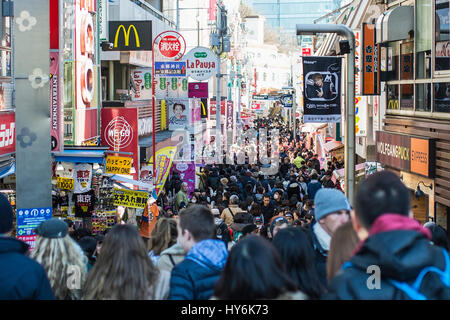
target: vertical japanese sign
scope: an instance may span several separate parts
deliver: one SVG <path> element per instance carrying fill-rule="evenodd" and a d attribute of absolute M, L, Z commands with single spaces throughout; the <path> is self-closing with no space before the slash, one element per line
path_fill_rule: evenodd
<path fill-rule="evenodd" d="M 157 151 L 156 156 L 156 184 L 155 184 L 157 195 L 159 195 L 159 193 L 164 186 L 171 168 L 174 157 L 176 151 L 176 147 L 166 147 Z M 151 165 L 149 168 L 149 175 L 154 176 Z M 153 165 L 153 155 L 148 163 Z"/>
<path fill-rule="evenodd" d="M 305 102 L 303 119 L 304 123 L 313 122 L 325 123 L 332 122 L 340 122 L 341 118 L 340 88 L 341 68 L 341 58 L 333 57 L 321 57 L 313 56 L 311 57 L 303 57 L 304 87 L 303 91 Z"/>
<path fill-rule="evenodd" d="M 359 71 L 355 73 L 355 135 L 362 137 L 367 135 L 367 124 L 368 112 L 367 97 L 361 96 L 362 90 L 362 71 L 363 66 L 361 49 L 362 45 L 361 32 L 360 30 L 354 30 L 355 38 L 355 55 L 356 59 L 355 64 Z"/>
<path fill-rule="evenodd" d="M 139 171 L 138 150 L 138 113 L 137 108 L 125 108 L 102 108 L 101 113 L 102 124 L 101 131 L 101 136 L 102 144 L 109 146 L 111 151 L 124 152 L 132 152 L 133 163 L 132 166 L 135 168 L 136 172 L 133 176 L 136 180 Z"/>
<path fill-rule="evenodd" d="M 362 73 L 363 71 L 362 84 L 362 95 L 379 95 L 380 93 L 379 73 L 378 68 L 379 68 L 378 61 L 379 56 L 378 51 L 378 47 L 376 43 L 376 33 L 375 24 L 371 24 L 363 23 L 363 35 L 362 33 L 363 50 L 362 54 L 363 64 Z"/>
<path fill-rule="evenodd" d="M 234 106 L 233 101 L 227 101 L 226 108 L 226 146 L 230 146 L 233 142 L 233 131 L 235 126 L 234 125 L 235 121 L 234 120 Z"/>
<path fill-rule="evenodd" d="M 81 145 L 87 143 L 95 139 L 98 135 L 98 129 L 97 122 L 98 112 L 97 108 L 98 102 L 98 76 L 97 29 L 96 5 L 95 0 L 74 0 L 75 4 L 75 111 L 76 115 L 75 134 L 75 145 Z"/>

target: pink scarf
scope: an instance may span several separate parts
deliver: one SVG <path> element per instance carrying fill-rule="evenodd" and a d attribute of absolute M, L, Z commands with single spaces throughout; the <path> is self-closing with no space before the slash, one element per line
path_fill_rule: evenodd
<path fill-rule="evenodd" d="M 430 230 L 424 227 L 417 221 L 409 217 L 403 215 L 390 213 L 386 213 L 378 217 L 373 224 L 369 232 L 369 237 L 384 232 L 400 230 L 411 230 L 419 232 L 425 235 L 430 241 L 432 237 Z M 353 254 L 354 255 L 359 251 L 365 242 L 366 241 L 361 241 L 355 250 Z"/>

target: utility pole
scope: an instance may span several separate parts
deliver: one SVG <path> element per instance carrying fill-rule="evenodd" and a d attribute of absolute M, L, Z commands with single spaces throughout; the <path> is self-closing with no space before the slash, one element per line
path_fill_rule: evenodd
<path fill-rule="evenodd" d="M 296 24 L 296 35 L 315 35 L 318 33 L 335 33 L 345 37 L 349 43 L 350 52 L 348 52 L 347 60 L 346 99 L 345 103 L 346 111 L 346 115 L 345 150 L 345 193 L 352 206 L 354 204 L 355 186 L 355 36 L 352 30 L 346 26 L 341 24 Z"/>
<path fill-rule="evenodd" d="M 180 19 L 180 14 L 179 1 L 181 0 L 176 0 L 176 12 L 177 10 L 176 17 L 176 30 L 179 31 Z"/>
<path fill-rule="evenodd" d="M 229 39 L 227 36 L 227 11 L 220 0 L 217 4 L 217 38 L 218 42 L 215 44 L 213 40 L 212 45 L 217 45 L 217 80 L 216 103 L 216 153 L 218 156 L 217 163 L 221 164 L 223 157 L 222 147 L 221 140 L 222 142 L 221 125 L 221 75 L 221 60 L 220 55 L 224 52 L 230 52 L 230 46 Z"/>

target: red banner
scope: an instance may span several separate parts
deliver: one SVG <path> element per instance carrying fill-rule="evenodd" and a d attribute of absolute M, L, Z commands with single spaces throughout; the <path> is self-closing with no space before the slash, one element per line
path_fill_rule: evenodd
<path fill-rule="evenodd" d="M 0 115 L 0 155 L 2 155 L 15 152 L 15 113 L 13 112 L 11 113 L 7 113 Z"/>
<path fill-rule="evenodd" d="M 132 174 L 134 179 L 137 180 L 139 170 L 138 149 L 138 112 L 137 108 L 129 108 L 120 107 L 116 108 L 102 108 L 101 113 L 102 124 L 101 131 L 101 144 L 109 147 L 111 151 L 122 152 L 132 152 L 133 164 L 131 165 L 135 168 L 136 173 Z"/>

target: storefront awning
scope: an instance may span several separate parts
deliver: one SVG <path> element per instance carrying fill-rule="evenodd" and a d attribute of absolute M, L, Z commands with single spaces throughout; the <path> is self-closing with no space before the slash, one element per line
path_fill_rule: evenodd
<path fill-rule="evenodd" d="M 345 146 L 344 145 L 341 141 L 337 141 L 333 140 L 335 141 L 330 141 L 324 144 L 324 149 L 328 152 L 338 149 Z"/>
<path fill-rule="evenodd" d="M 116 181 L 124 182 L 122 183 L 127 183 L 135 185 L 144 190 L 152 191 L 154 188 L 153 184 L 150 184 L 123 177 L 124 176 L 117 175 L 113 175 L 109 178 Z"/>
<path fill-rule="evenodd" d="M 320 129 L 327 127 L 329 125 L 326 123 L 306 123 L 308 124 L 303 124 L 301 127 L 301 132 L 306 132 L 308 133 L 315 132 Z"/>
<path fill-rule="evenodd" d="M 4 178 L 5 177 L 12 174 L 15 174 L 16 170 L 15 162 L 12 162 L 8 165 L 0 168 L 0 179 Z"/>
<path fill-rule="evenodd" d="M 65 150 L 62 152 L 57 152 L 53 153 L 56 162 L 62 162 L 85 163 L 103 163 L 105 155 L 105 150 L 91 150 L 85 149 L 87 150 Z"/>

